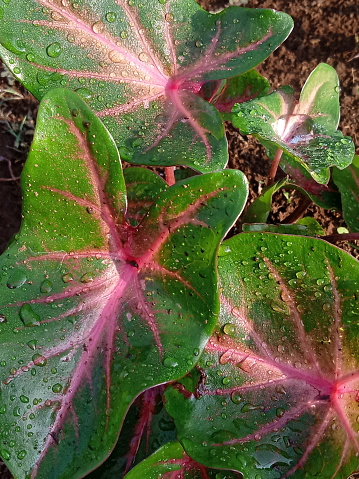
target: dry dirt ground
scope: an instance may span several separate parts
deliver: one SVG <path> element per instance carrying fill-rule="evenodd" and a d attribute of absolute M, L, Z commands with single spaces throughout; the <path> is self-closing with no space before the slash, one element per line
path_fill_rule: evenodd
<path fill-rule="evenodd" d="M 321 62 L 326 62 L 336 68 L 341 82 L 341 112 L 342 116 L 340 126 L 344 134 L 352 136 L 358 148 L 357 120 L 359 108 L 359 32 L 358 28 L 359 6 L 357 0 L 256 0 L 230 2 L 250 7 L 271 8 L 287 12 L 293 17 L 295 24 L 294 30 L 289 38 L 271 57 L 258 67 L 259 71 L 270 80 L 273 88 L 289 84 L 299 93 L 308 75 Z M 4 250 L 7 242 L 19 229 L 21 217 L 21 195 L 18 178 L 29 148 L 33 132 L 37 108 L 37 101 L 9 75 L 5 67 L 0 64 L 0 252 Z M 247 176 L 251 184 L 250 199 L 255 198 L 266 180 L 269 170 L 269 163 L 264 154 L 264 149 L 251 138 L 242 138 L 236 129 L 228 128 L 228 136 L 230 148 L 230 166 L 240 168 Z M 306 214 L 315 217 L 325 229 L 328 234 L 335 233 L 337 228 L 344 225 L 343 219 L 339 213 L 324 210 L 313 205 L 308 208 Z M 282 222 L 298 203 L 298 198 L 288 198 L 282 193 L 276 194 L 271 221 Z M 222 7 L 227 6 L 229 2 L 221 0 L 198 0 L 202 5 L 213 11 Z M 11 475 L 0 462 L 0 479 L 10 479 Z M 355 249 L 351 248 L 351 252 L 355 255 Z"/>

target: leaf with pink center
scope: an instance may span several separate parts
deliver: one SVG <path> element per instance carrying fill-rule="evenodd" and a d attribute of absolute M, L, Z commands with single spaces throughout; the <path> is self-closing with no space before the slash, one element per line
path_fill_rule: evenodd
<path fill-rule="evenodd" d="M 325 184 L 329 181 L 329 167 L 334 166 L 340 169 L 346 168 L 352 161 L 354 154 L 354 145 L 351 137 L 345 137 L 337 129 L 339 118 L 339 83 L 336 71 L 329 65 L 322 63 L 309 76 L 304 86 L 298 104 L 294 98 L 291 87 L 283 87 L 267 96 L 234 106 L 232 113 L 232 123 L 245 134 L 252 134 L 265 144 L 272 158 L 278 147 L 305 168 L 318 183 Z"/>
<path fill-rule="evenodd" d="M 163 191 L 136 228 L 126 220 L 126 192 L 118 152 L 112 138 L 99 120 L 74 92 L 56 89 L 49 93 L 41 104 L 34 142 L 22 176 L 22 186 L 24 193 L 23 222 L 20 231 L 1 258 L 0 303 L 1 356 L 0 419 L 0 454 L 17 478 L 81 478 L 106 458 L 115 444 L 125 413 L 135 397 L 146 388 L 182 377 L 195 363 L 214 327 L 218 306 L 215 263 L 217 246 L 242 210 L 247 194 L 247 184 L 242 172 L 223 172 L 197 176 Z M 9 446 L 10 435 L 14 447 Z"/>
<path fill-rule="evenodd" d="M 185 452 L 179 442 L 169 442 L 153 454 L 139 464 L 126 475 L 124 479 L 137 479 L 140 477 L 144 479 L 153 479 L 154 477 L 164 479 L 242 479 L 242 475 L 234 471 L 212 469 L 198 463 L 190 458 Z"/>
<path fill-rule="evenodd" d="M 264 9 L 260 10 L 232 7 L 216 14 L 208 14 L 193 0 L 116 0 L 71 2 L 66 0 L 23 0 L 4 4 L 2 11 L 2 26 L 0 34 L 0 55 L 17 78 L 39 99 L 50 89 L 61 86 L 76 90 L 105 122 L 120 147 L 122 158 L 138 164 L 165 165 L 184 164 L 203 172 L 224 169 L 228 159 L 227 146 L 221 116 L 215 107 L 202 99 L 199 94 L 202 85 L 208 81 L 226 79 L 248 71 L 268 57 L 287 37 L 293 26 L 292 18 L 283 13 Z"/>
<path fill-rule="evenodd" d="M 345 479 L 358 468 L 359 437 L 358 410 L 359 380 L 358 347 L 359 281 L 359 263 L 345 252 L 323 241 L 311 238 L 263 233 L 244 233 L 224 242 L 220 250 L 219 262 L 221 309 L 219 321 L 196 368 L 186 377 L 167 391 L 167 410 L 175 420 L 179 439 L 187 452 L 195 461 L 217 468 L 225 461 L 227 467 L 242 472 L 245 478 L 259 476 L 264 479 L 304 478 Z"/>

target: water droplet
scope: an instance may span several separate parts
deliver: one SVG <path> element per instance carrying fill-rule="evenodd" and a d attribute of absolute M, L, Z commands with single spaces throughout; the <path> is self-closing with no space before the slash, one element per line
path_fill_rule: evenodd
<path fill-rule="evenodd" d="M 34 350 L 36 349 L 37 341 L 38 340 L 35 339 L 31 340 L 26 343 L 30 349 Z"/>
<path fill-rule="evenodd" d="M 0 315 L 0 323 L 6 323 L 7 321 L 7 319 L 5 315 L 1 314 Z"/>
<path fill-rule="evenodd" d="M 139 55 L 139 60 L 142 62 L 148 62 L 149 60 L 148 56 L 145 52 L 141 52 Z"/>
<path fill-rule="evenodd" d="M 323 311 L 327 311 L 326 312 L 331 310 L 331 304 L 329 303 L 324 303 L 322 307 Z"/>
<path fill-rule="evenodd" d="M 160 4 L 166 4 L 166 1 L 168 0 L 158 0 Z"/>
<path fill-rule="evenodd" d="M 10 452 L 5 449 L 1 448 L 0 451 L 0 456 L 5 460 L 10 460 L 11 456 Z"/>
<path fill-rule="evenodd" d="M 228 335 L 232 335 L 236 332 L 236 328 L 234 324 L 228 323 L 226 323 L 222 328 L 223 332 Z"/>
<path fill-rule="evenodd" d="M 45 279 L 42 283 L 40 287 L 40 291 L 43 293 L 50 293 L 52 291 L 52 287 L 53 287 L 51 282 L 47 279 Z"/>
<path fill-rule="evenodd" d="M 126 60 L 125 56 L 122 53 L 115 50 L 111 50 L 108 54 L 108 56 L 111 62 L 116 63 L 124 63 Z"/>
<path fill-rule="evenodd" d="M 81 276 L 80 281 L 82 283 L 88 283 L 94 280 L 94 275 L 91 273 L 85 273 L 85 274 Z"/>
<path fill-rule="evenodd" d="M 34 312 L 30 304 L 24 304 L 21 308 L 19 313 L 22 321 L 25 326 L 28 327 L 39 325 L 40 320 L 40 316 Z"/>
<path fill-rule="evenodd" d="M 2 414 L 6 413 L 7 406 L 5 405 L 4 405 L 0 407 L 0 414 Z"/>
<path fill-rule="evenodd" d="M 60 393 L 62 391 L 63 387 L 61 384 L 58 383 L 52 386 L 52 391 L 55 393 Z"/>
<path fill-rule="evenodd" d="M 31 53 L 29 53 L 26 55 L 26 59 L 30 62 L 34 62 L 35 58 L 35 55 Z"/>
<path fill-rule="evenodd" d="M 200 352 L 201 351 L 197 348 L 196 347 L 193 351 L 194 356 L 199 356 Z"/>
<path fill-rule="evenodd" d="M 43 356 L 40 354 L 35 354 L 32 356 L 32 360 L 35 365 L 41 367 L 45 366 L 47 363 L 47 359 Z"/>
<path fill-rule="evenodd" d="M 27 454 L 27 451 L 26 450 L 22 450 L 17 453 L 17 458 L 20 460 L 24 459 Z"/>
<path fill-rule="evenodd" d="M 13 410 L 13 416 L 18 417 L 21 415 L 20 407 L 15 407 Z"/>
<path fill-rule="evenodd" d="M 242 414 L 243 413 L 248 412 L 254 410 L 259 410 L 264 408 L 261 406 L 255 405 L 248 403 L 245 403 L 241 409 Z"/>
<path fill-rule="evenodd" d="M 173 22 L 174 20 L 174 15 L 171 13 L 166 13 L 165 16 L 165 20 L 169 23 Z"/>
<path fill-rule="evenodd" d="M 171 357 L 168 357 L 164 359 L 162 365 L 168 368 L 173 368 L 178 366 L 178 361 L 175 359 Z"/>
<path fill-rule="evenodd" d="M 234 391 L 231 395 L 231 400 L 233 403 L 238 405 L 239 404 L 242 402 L 242 398 L 239 392 L 238 391 Z"/>
<path fill-rule="evenodd" d="M 101 21 L 97 21 L 99 22 L 94 23 L 92 27 L 92 29 L 94 32 L 94 33 L 98 34 L 102 33 L 105 29 L 105 24 Z"/>
<path fill-rule="evenodd" d="M 10 289 L 14 289 L 19 288 L 24 285 L 24 284 L 27 280 L 27 278 L 23 271 L 19 270 L 14 270 L 16 271 L 13 271 L 9 278 L 7 282 L 7 287 Z"/>
<path fill-rule="evenodd" d="M 280 418 L 285 414 L 285 410 L 282 408 L 277 408 L 276 412 L 276 416 L 279 418 Z"/>
<path fill-rule="evenodd" d="M 47 55 L 51 57 L 51 58 L 55 58 L 59 57 L 62 52 L 62 48 L 59 42 L 53 42 L 55 43 L 51 43 L 46 49 Z"/>
<path fill-rule="evenodd" d="M 117 17 L 116 13 L 114 12 L 108 12 L 105 17 L 108 22 L 111 23 L 115 22 Z"/>
<path fill-rule="evenodd" d="M 23 395 L 20 396 L 20 401 L 23 403 L 27 403 L 29 402 L 29 398 L 27 396 Z"/>
<path fill-rule="evenodd" d="M 228 377 L 224 377 L 222 380 L 222 384 L 224 385 L 228 385 L 231 381 L 232 380 Z"/>
<path fill-rule="evenodd" d="M 65 274 L 62 276 L 62 280 L 64 283 L 68 283 L 72 281 L 73 281 L 73 276 L 70 274 Z"/>
<path fill-rule="evenodd" d="M 127 31 L 123 31 L 125 30 L 121 31 L 120 36 L 123 40 L 124 39 L 128 38 L 128 34 Z"/>
<path fill-rule="evenodd" d="M 84 100 L 90 100 L 92 97 L 92 93 L 90 89 L 83 87 L 81 87 L 75 90 L 77 94 L 81 96 Z"/>

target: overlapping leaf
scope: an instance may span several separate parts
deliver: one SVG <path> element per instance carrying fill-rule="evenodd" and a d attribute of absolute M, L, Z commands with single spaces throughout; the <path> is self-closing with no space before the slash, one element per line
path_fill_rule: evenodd
<path fill-rule="evenodd" d="M 338 187 L 341 195 L 343 211 L 343 215 L 348 226 L 352 232 L 359 232 L 359 156 L 355 156 L 352 165 L 342 171 L 335 169 L 333 171 L 333 180 Z"/>
<path fill-rule="evenodd" d="M 215 257 L 217 245 L 243 207 L 247 192 L 246 182 L 242 173 L 233 171 L 198 176 L 163 191 L 136 228 L 126 221 L 126 200 L 124 183 L 117 149 L 111 137 L 98 119 L 74 92 L 54 89 L 43 99 L 33 146 L 22 177 L 24 196 L 24 220 L 19 234 L 1 258 L 0 331 L 1 344 L 0 373 L 0 454 L 17 478 L 80 478 L 104 460 L 114 445 L 126 410 L 135 397 L 146 388 L 180 377 L 195 363 L 211 332 L 217 311 Z"/>
<path fill-rule="evenodd" d="M 339 84 L 337 74 L 331 66 L 322 63 L 310 75 L 302 90 L 299 103 L 295 102 L 292 89 L 288 87 L 284 87 L 269 95 L 234 107 L 232 118 L 233 124 L 246 134 L 252 134 L 260 140 L 267 140 L 267 146 L 273 157 L 277 148 L 280 148 L 306 168 L 318 183 L 326 184 L 329 179 L 329 167 L 334 166 L 343 169 L 351 163 L 354 153 L 354 145 L 350 137 L 343 137 L 342 133 L 337 130 L 339 119 Z"/>
<path fill-rule="evenodd" d="M 259 10 L 231 7 L 215 15 L 207 13 L 193 0 L 113 0 L 72 2 L 65 0 L 23 0 L 14 2 L 6 2 L 1 10 L 0 54 L 11 70 L 38 99 L 54 86 L 64 86 L 76 90 L 103 119 L 121 148 L 121 157 L 134 163 L 165 165 L 186 164 L 200 171 L 218 170 L 225 166 L 228 154 L 222 121 L 218 111 L 198 95 L 201 86 L 208 81 L 229 78 L 248 71 L 267 57 L 290 33 L 293 23 L 288 15 L 270 10 Z"/>
<path fill-rule="evenodd" d="M 221 313 L 217 329 L 209 341 L 196 370 L 167 392 L 167 409 L 175 419 L 180 441 L 187 453 L 195 460 L 212 467 L 217 467 L 225 462 L 228 467 L 242 472 L 246 478 L 258 475 L 263 479 L 298 478 L 345 479 L 358 467 L 359 438 L 358 409 L 359 379 L 358 301 L 359 264 L 354 258 L 323 241 L 311 238 L 266 234 L 244 233 L 223 243 L 220 251 L 219 266 L 221 287 Z"/>
<path fill-rule="evenodd" d="M 242 479 L 242 475 L 233 471 L 225 471 L 210 469 L 192 460 L 184 451 L 180 443 L 176 442 L 170 442 L 162 447 L 148 458 L 143 461 L 126 475 L 124 479 L 137 479 L 140 477 L 144 479 L 153 479 L 154 477 L 164 479 Z"/>

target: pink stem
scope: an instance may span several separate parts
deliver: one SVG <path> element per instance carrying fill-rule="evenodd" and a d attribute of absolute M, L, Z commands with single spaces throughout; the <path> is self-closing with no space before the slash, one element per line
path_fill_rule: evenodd
<path fill-rule="evenodd" d="M 269 186 L 272 184 L 273 184 L 279 165 L 282 155 L 283 151 L 281 149 L 277 149 L 273 160 L 268 178 L 267 186 Z"/>
<path fill-rule="evenodd" d="M 165 179 L 168 185 L 171 186 L 175 184 L 175 182 L 174 167 L 172 166 L 168 167 L 165 167 Z"/>

